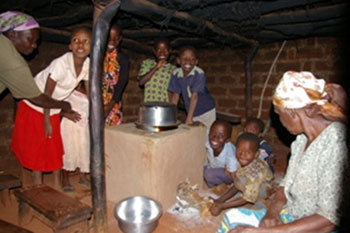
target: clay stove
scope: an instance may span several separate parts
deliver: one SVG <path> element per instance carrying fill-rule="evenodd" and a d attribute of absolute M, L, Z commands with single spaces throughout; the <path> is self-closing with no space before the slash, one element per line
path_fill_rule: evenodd
<path fill-rule="evenodd" d="M 176 199 L 176 189 L 178 184 L 188 179 L 194 184 L 203 185 L 202 171 L 205 159 L 205 150 L 206 128 L 202 126 L 188 126 L 181 124 L 176 129 L 159 132 L 151 132 L 140 129 L 138 129 L 134 123 L 129 123 L 111 127 L 106 127 L 105 132 L 106 179 L 106 187 L 107 201 L 115 203 L 127 197 L 137 195 L 146 195 L 160 202 L 165 211 L 175 203 Z"/>

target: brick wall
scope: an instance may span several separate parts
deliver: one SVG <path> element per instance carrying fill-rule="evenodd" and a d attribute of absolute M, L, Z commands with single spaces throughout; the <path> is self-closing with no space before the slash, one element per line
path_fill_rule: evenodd
<path fill-rule="evenodd" d="M 340 45 L 336 38 L 311 38 L 292 41 L 287 42 L 285 47 L 272 72 L 271 77 L 266 90 L 263 103 L 262 119 L 265 121 L 269 118 L 271 111 L 271 96 L 278 81 L 284 72 L 288 70 L 307 70 L 312 72 L 318 77 L 334 82 L 339 82 L 338 78 L 340 77 L 339 66 L 340 61 L 339 57 Z M 216 101 L 218 110 L 224 112 L 238 114 L 245 118 L 244 86 L 245 80 L 244 60 L 247 50 L 224 47 L 215 49 L 204 49 L 197 51 L 199 62 L 199 66 L 206 72 L 208 79 L 208 87 L 213 96 Z M 260 95 L 271 65 L 282 43 L 283 42 L 260 46 L 252 64 L 253 90 L 252 104 L 253 108 L 253 115 L 257 115 Z M 129 56 L 131 61 L 130 68 L 130 78 L 123 97 L 124 118 L 126 122 L 131 122 L 137 120 L 138 108 L 143 99 L 143 90 L 138 86 L 137 75 L 141 61 L 147 57 L 134 52 L 125 51 Z M 10 152 L 9 147 L 13 120 L 13 100 L 9 94 L 1 99 L 0 104 L 0 156 L 7 156 Z M 39 48 L 39 52 L 35 58 L 29 62 L 34 74 L 44 68 L 55 58 L 67 51 L 67 46 L 63 45 L 48 43 L 43 43 Z M 170 58 L 174 62 L 174 55 Z"/>
<path fill-rule="evenodd" d="M 284 72 L 288 70 L 294 70 L 299 71 L 303 70 L 313 72 L 317 77 L 326 79 L 327 81 L 338 82 L 337 77 L 339 77 L 339 54 L 340 46 L 338 42 L 335 38 L 310 38 L 287 42 L 283 50 L 272 71 L 264 96 L 262 111 L 262 119 L 266 121 L 269 117 L 271 109 L 271 98 L 273 91 Z M 236 114 L 245 117 L 245 76 L 244 61 L 248 50 L 226 48 L 204 49 L 197 51 L 199 63 L 198 65 L 207 73 L 207 85 L 216 102 L 218 111 Z M 273 61 L 279 50 L 283 42 L 266 45 L 261 46 L 255 56 L 252 63 L 253 94 L 252 99 L 252 113 L 255 117 L 258 112 L 260 98 L 263 87 Z M 145 56 L 140 57 L 137 53 L 128 53 L 131 59 L 130 79 L 124 95 L 124 113 L 126 121 L 133 121 L 137 119 L 138 105 L 142 101 L 143 95 L 143 90 L 138 87 L 136 76 L 141 62 Z"/>

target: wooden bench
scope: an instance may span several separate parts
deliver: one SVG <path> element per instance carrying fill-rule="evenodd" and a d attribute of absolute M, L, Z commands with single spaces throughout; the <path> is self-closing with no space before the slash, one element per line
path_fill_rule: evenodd
<path fill-rule="evenodd" d="M 0 233 L 33 233 L 33 232 L 17 226 L 10 223 L 6 222 L 2 220 L 0 220 Z"/>
<path fill-rule="evenodd" d="M 46 185 L 36 185 L 34 186 L 24 188 L 14 191 L 14 195 L 18 198 L 19 205 L 18 209 L 19 213 L 19 221 L 20 225 L 25 224 L 30 222 L 33 216 L 34 216 L 52 228 L 54 233 L 83 233 L 88 232 L 88 220 L 90 217 L 93 209 L 87 205 L 56 190 Z"/>

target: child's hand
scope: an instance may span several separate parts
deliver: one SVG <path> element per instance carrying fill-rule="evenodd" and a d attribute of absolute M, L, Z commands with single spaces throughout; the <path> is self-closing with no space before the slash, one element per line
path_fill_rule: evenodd
<path fill-rule="evenodd" d="M 159 60 L 156 66 L 157 69 L 165 65 L 167 62 L 166 60 Z"/>
<path fill-rule="evenodd" d="M 214 216 L 218 216 L 220 213 L 222 209 L 222 203 L 220 203 L 214 202 L 210 209 L 211 214 Z"/>
<path fill-rule="evenodd" d="M 193 125 L 194 122 L 193 122 L 192 118 L 186 118 L 185 124 L 188 125 Z"/>
<path fill-rule="evenodd" d="M 45 137 L 50 139 L 52 135 L 52 128 L 49 116 L 47 119 L 45 116 L 44 123 Z"/>
<path fill-rule="evenodd" d="M 76 123 L 77 122 L 81 120 L 81 115 L 78 113 L 74 111 L 69 111 L 71 112 L 66 112 L 63 114 L 64 116 L 65 117 L 72 121 Z"/>

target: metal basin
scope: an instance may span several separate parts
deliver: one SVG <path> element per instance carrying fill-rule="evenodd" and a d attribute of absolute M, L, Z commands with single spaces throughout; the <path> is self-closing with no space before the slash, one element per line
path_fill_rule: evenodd
<path fill-rule="evenodd" d="M 153 231 L 156 227 L 159 219 L 162 213 L 161 207 L 159 203 L 152 199 L 144 196 L 135 196 L 124 199 L 117 204 L 115 210 L 115 215 L 118 221 L 118 224 L 121 230 L 125 233 L 149 233 Z"/>
<path fill-rule="evenodd" d="M 173 126 L 177 124 L 177 109 L 175 105 L 171 103 L 163 102 L 145 102 L 147 103 L 142 103 L 139 109 L 139 115 L 137 124 L 144 125 L 155 127 L 164 127 Z"/>

